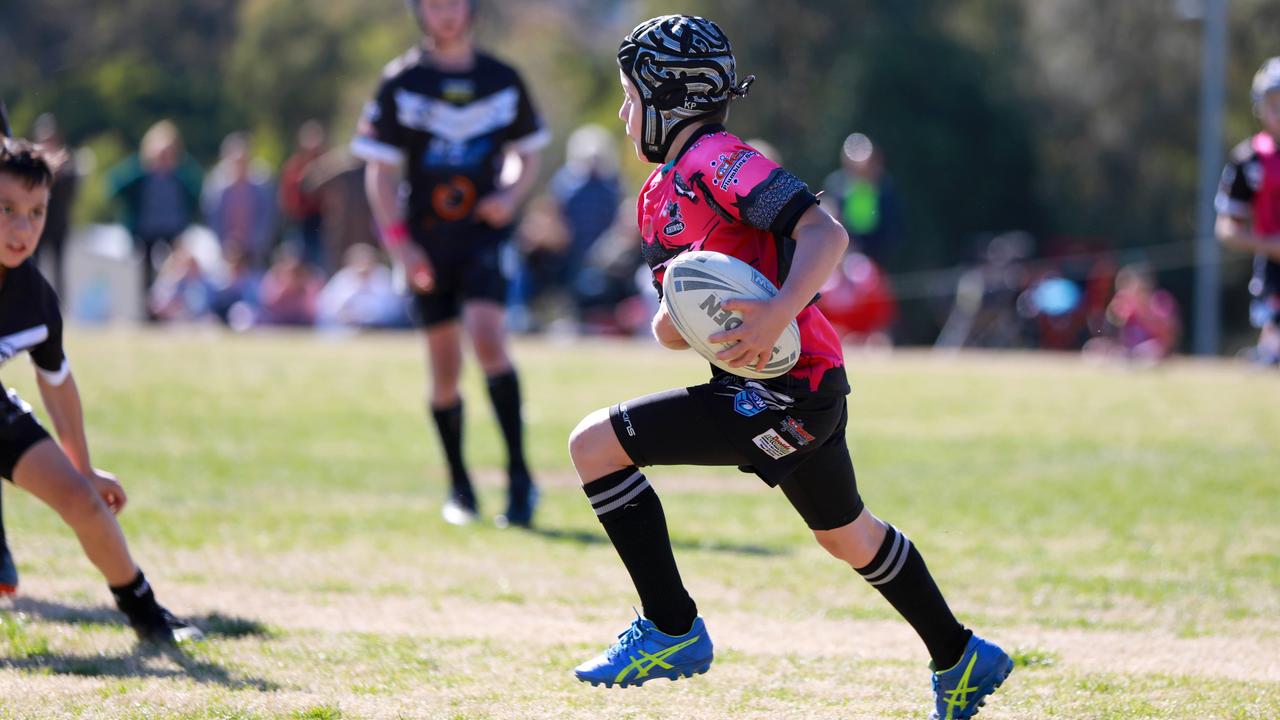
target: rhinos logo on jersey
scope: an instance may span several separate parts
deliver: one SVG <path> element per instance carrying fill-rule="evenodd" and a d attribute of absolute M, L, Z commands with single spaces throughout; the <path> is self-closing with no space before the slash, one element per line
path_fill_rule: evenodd
<path fill-rule="evenodd" d="M 755 76 L 749 76 L 740 86 L 736 79 L 736 64 L 728 38 L 714 22 L 700 17 L 681 15 L 670 15 L 654 18 L 638 25 L 622 43 L 618 55 L 619 65 L 636 87 L 641 97 L 644 112 L 641 131 L 643 153 L 650 162 L 664 162 L 674 136 L 684 127 L 723 108 L 732 97 L 745 95 Z"/>

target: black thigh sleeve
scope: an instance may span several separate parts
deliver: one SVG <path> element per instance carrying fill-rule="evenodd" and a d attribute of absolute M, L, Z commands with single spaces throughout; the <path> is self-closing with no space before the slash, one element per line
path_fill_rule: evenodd
<path fill-rule="evenodd" d="M 692 395 L 687 387 L 644 396 L 612 406 L 609 413 L 614 430 L 624 450 L 637 466 L 678 465 L 735 466 L 745 462 L 741 454 L 725 441 L 722 434 L 714 430 L 716 420 L 702 401 Z"/>

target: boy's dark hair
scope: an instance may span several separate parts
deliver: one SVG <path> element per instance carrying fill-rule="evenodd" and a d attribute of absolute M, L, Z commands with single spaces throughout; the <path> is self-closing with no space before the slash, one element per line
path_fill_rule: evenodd
<path fill-rule="evenodd" d="M 18 177 L 29 189 L 40 185 L 47 188 L 52 186 L 55 172 L 62 162 L 62 152 L 52 154 L 38 146 L 24 140 L 0 138 L 0 173 Z"/>

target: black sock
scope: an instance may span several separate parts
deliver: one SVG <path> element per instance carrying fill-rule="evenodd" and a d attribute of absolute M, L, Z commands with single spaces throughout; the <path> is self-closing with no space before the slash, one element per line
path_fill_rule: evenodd
<path fill-rule="evenodd" d="M 856 571 L 866 580 L 875 587 L 912 626 L 924 642 L 938 671 L 947 670 L 960 661 L 971 634 L 954 616 L 932 577 L 922 557 L 906 536 L 890 524 L 883 543 L 871 563 Z"/>
<path fill-rule="evenodd" d="M 504 373 L 488 377 L 487 384 L 490 398 L 506 444 L 508 459 L 508 473 L 513 485 L 510 489 L 513 498 L 518 495 L 527 496 L 528 492 L 529 477 L 524 455 L 520 390 L 517 373 L 513 369 Z"/>
<path fill-rule="evenodd" d="M 634 465 L 585 484 L 584 489 L 607 534 L 632 578 L 641 600 L 644 616 L 654 623 L 661 632 L 675 636 L 687 633 L 698 615 L 696 605 L 683 585 L 676 565 L 660 500 L 643 474 Z"/>
<path fill-rule="evenodd" d="M 148 613 L 155 610 L 158 606 L 153 591 L 140 568 L 135 578 L 124 586 L 109 586 L 111 592 L 120 611 L 132 619 L 143 613 Z"/>
<path fill-rule="evenodd" d="M 472 509 L 476 506 L 476 500 L 470 479 L 464 464 L 462 452 L 463 417 L 463 404 L 460 398 L 453 406 L 430 409 L 445 453 L 450 475 L 452 498 Z"/>

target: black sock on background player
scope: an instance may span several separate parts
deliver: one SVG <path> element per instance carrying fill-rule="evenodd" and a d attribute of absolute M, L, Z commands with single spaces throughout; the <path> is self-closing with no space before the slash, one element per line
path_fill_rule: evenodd
<path fill-rule="evenodd" d="M 916 631 L 926 645 L 936 668 L 943 670 L 953 667 L 960 659 L 971 634 L 955 617 L 932 577 L 922 557 L 906 535 L 889 525 L 884 541 L 871 562 L 865 567 L 856 570 L 867 582 L 876 588 Z"/>
<path fill-rule="evenodd" d="M 430 410 L 444 450 L 450 474 L 451 497 L 467 509 L 474 510 L 477 505 L 475 493 L 464 463 L 462 449 L 463 427 L 463 404 L 460 398 L 454 405 L 440 408 L 432 407 Z"/>
<path fill-rule="evenodd" d="M 641 600 L 644 614 L 662 632 L 675 637 L 688 632 L 697 616 L 696 605 L 683 585 L 674 557 L 664 513 L 659 498 L 643 474 L 634 465 L 584 484 L 583 488 L 607 534 L 632 578 Z"/>
<path fill-rule="evenodd" d="M 524 454 L 523 431 L 520 388 L 517 372 L 513 369 L 487 378 L 487 385 L 490 397 L 506 446 L 508 457 L 509 492 L 513 503 L 528 504 L 531 481 Z"/>

